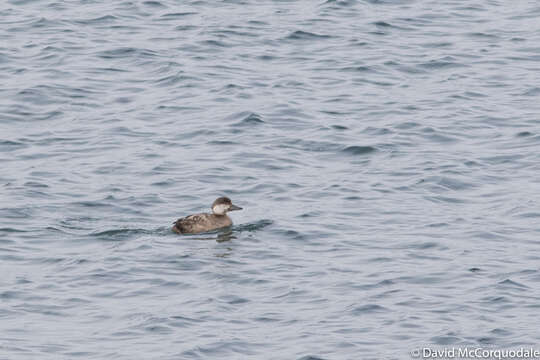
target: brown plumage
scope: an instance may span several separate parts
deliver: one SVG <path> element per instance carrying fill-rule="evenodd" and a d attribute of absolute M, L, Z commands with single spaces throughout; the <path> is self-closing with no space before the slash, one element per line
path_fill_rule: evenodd
<path fill-rule="evenodd" d="M 241 210 L 242 208 L 232 204 L 231 200 L 226 197 L 217 198 L 212 205 L 212 214 L 203 213 L 191 215 L 181 218 L 174 222 L 174 225 L 171 230 L 180 234 L 191 234 L 205 232 L 227 227 L 232 225 L 232 221 L 228 215 L 226 214 L 228 211 Z"/>

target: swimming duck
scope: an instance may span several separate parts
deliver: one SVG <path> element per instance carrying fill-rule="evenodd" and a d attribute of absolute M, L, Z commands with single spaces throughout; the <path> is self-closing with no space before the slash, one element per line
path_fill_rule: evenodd
<path fill-rule="evenodd" d="M 212 214 L 203 213 L 191 215 L 181 218 L 174 222 L 174 225 L 171 230 L 180 234 L 192 234 L 211 231 L 221 228 L 227 227 L 232 225 L 232 221 L 227 214 L 228 211 L 241 210 L 242 208 L 232 204 L 232 201 L 227 197 L 220 197 L 214 201 L 212 205 Z"/>

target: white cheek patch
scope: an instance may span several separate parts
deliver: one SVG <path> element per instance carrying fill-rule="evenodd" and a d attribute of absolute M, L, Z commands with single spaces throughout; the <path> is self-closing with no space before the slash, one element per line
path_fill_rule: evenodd
<path fill-rule="evenodd" d="M 215 206 L 214 205 L 213 209 L 212 209 L 214 213 L 220 215 L 224 215 L 228 209 L 229 206 L 225 204 L 219 204 Z"/>

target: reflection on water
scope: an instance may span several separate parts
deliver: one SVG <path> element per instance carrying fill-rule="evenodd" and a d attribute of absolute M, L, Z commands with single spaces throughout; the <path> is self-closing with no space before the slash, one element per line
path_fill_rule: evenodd
<path fill-rule="evenodd" d="M 179 235 L 180 239 L 178 240 L 184 240 L 188 241 L 197 240 L 214 240 L 218 242 L 223 242 L 230 241 L 237 238 L 233 233 L 232 227 L 228 227 L 230 228 L 222 229 L 206 233 L 193 235 Z"/>

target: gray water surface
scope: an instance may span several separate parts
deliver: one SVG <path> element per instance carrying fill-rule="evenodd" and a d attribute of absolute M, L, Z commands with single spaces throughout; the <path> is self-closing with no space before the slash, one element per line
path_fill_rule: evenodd
<path fill-rule="evenodd" d="M 424 347 L 473 347 L 510 348 L 539 346 L 540 264 L 540 9 L 537 1 L 422 1 L 418 0 L 222 1 L 86 1 L 11 0 L 0 3 L 0 359 L 408 359 L 412 350 Z M 226 231 L 182 237 L 169 231 L 177 217 L 208 210 L 215 197 L 226 195 L 245 210 L 231 214 L 236 224 Z"/>

